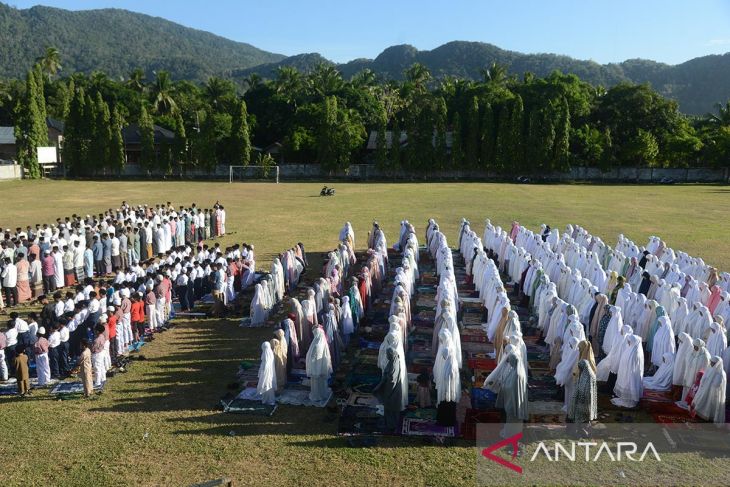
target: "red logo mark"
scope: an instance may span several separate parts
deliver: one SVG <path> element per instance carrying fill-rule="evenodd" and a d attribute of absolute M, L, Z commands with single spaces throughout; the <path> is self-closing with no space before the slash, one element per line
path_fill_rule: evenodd
<path fill-rule="evenodd" d="M 514 460 L 517 456 L 519 448 L 518 441 L 522 439 L 523 433 L 519 433 L 492 445 L 482 450 L 481 454 L 486 458 L 495 462 L 520 474 L 524 473 L 522 467 L 508 461 L 500 457 L 494 455 L 491 453 L 508 445 L 512 445 L 512 459 Z"/>

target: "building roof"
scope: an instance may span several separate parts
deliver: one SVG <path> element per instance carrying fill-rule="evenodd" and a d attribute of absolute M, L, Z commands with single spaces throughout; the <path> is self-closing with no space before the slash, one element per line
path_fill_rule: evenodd
<path fill-rule="evenodd" d="M 0 144 L 5 145 L 14 145 L 16 141 L 14 134 L 14 127 L 10 126 L 0 126 Z M 46 119 L 48 128 L 52 128 L 56 130 L 61 133 L 65 132 L 64 131 L 64 122 L 53 118 L 48 117 Z"/>
<path fill-rule="evenodd" d="M 11 127 L 5 126 L 0 126 L 0 145 L 14 145 L 16 141 L 14 134 L 14 127 L 10 126 Z"/>
<path fill-rule="evenodd" d="M 125 145 L 134 144 L 141 144 L 141 135 L 138 124 L 130 124 L 122 129 L 122 135 Z M 174 132 L 154 124 L 154 138 L 156 145 L 164 141 L 170 142 L 170 141 L 174 140 Z"/>
<path fill-rule="evenodd" d="M 59 120 L 49 117 L 46 118 L 48 128 L 52 128 L 62 133 L 64 132 L 65 123 L 63 121 Z"/>

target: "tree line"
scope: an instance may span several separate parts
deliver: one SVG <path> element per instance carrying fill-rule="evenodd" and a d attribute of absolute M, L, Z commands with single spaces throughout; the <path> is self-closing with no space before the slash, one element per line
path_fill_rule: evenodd
<path fill-rule="evenodd" d="M 421 172 L 464 168 L 485 170 L 498 174 L 535 174 L 566 170 L 573 166 L 597 167 L 606 170 L 620 166 L 659 167 L 730 166 L 730 101 L 705 117 L 688 117 L 680 112 L 676 102 L 662 97 L 648 85 L 620 84 L 607 89 L 584 82 L 574 75 L 555 72 L 541 79 L 528 73 L 520 79 L 509 75 L 503 66 L 494 64 L 483 70 L 479 82 L 449 77 L 435 80 L 424 66 L 416 63 L 405 70 L 403 81 L 383 81 L 366 69 L 347 80 L 332 66 L 320 65 L 308 74 L 291 67 L 280 67 L 274 79 L 265 80 L 254 74 L 245 79 L 246 92 L 240 93 L 233 81 L 212 77 L 204 84 L 172 79 L 168 72 L 160 71 L 149 81 L 141 70 L 134 70 L 125 80 L 115 80 L 100 72 L 57 76 L 61 69 L 59 52 L 51 47 L 22 80 L 0 83 L 0 122 L 15 124 L 19 160 L 33 178 L 39 174 L 32 147 L 46 143 L 45 116 L 65 121 L 63 156 L 69 174 L 83 176 L 104 170 L 119 171 L 125 163 L 121 127 L 136 123 L 141 137 L 141 161 L 142 169 L 166 174 L 194 167 L 211 170 L 218 164 L 249 165 L 254 144 L 262 149 L 275 142 L 282 143 L 282 156 L 287 162 L 318 163 L 328 170 L 344 169 L 353 163 L 371 162 L 386 170 Z M 172 141 L 155 140 L 154 124 L 168 129 L 176 135 Z M 370 133 L 375 133 L 375 151 L 367 152 L 365 143 Z"/>

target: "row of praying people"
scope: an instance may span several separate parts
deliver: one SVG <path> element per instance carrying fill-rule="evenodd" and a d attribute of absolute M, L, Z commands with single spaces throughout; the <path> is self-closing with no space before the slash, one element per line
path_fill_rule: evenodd
<path fill-rule="evenodd" d="M 16 228 L 14 232 L 7 228 L 0 236 L 0 272 L 4 290 L 0 298 L 0 307 L 13 306 L 44 294 L 51 294 L 57 289 L 81 283 L 88 277 L 103 277 L 146 261 L 177 247 L 197 244 L 205 239 L 224 235 L 225 210 L 217 202 L 213 209 L 200 209 L 194 204 L 189 207 L 180 206 L 177 211 L 170 203 L 153 207 L 145 205 L 131 206 L 124 202 L 115 210 L 110 209 L 95 216 L 75 214 L 55 222 Z"/>
<path fill-rule="evenodd" d="M 251 302 L 249 316 L 251 326 L 262 326 L 282 301 L 285 295 L 295 290 L 299 282 L 300 277 L 306 268 L 306 256 L 303 243 L 297 243 L 294 247 L 285 251 L 273 259 L 269 273 L 263 276 L 254 286 L 254 292 Z M 246 281 L 250 283 L 255 282 L 255 261 L 248 262 Z M 242 321 L 241 326 L 245 326 Z"/>
<path fill-rule="evenodd" d="M 460 305 L 454 269 L 452 252 L 448 245 L 446 237 L 440 230 L 436 221 L 430 218 L 426 231 L 427 247 L 431 256 L 435 260 L 439 283 L 436 294 L 436 311 L 432 341 L 432 352 L 435 357 L 433 376 L 437 392 L 437 423 L 446 426 L 453 426 L 456 421 L 456 406 L 461 397 L 460 371 L 463 359 L 459 328 L 457 317 Z"/>
<path fill-rule="evenodd" d="M 378 365 L 381 370 L 381 380 L 374 389 L 374 393 L 384 407 L 386 428 L 391 431 L 397 429 L 401 412 L 408 406 L 408 376 L 405 359 L 408 342 L 408 334 L 411 328 L 411 303 L 419 275 L 418 268 L 418 242 L 414 226 L 405 220 L 401 222 L 401 230 L 398 241 L 393 248 L 401 253 L 401 265 L 396 268 L 389 317 L 389 330 L 379 348 Z M 430 393 L 423 395 L 419 403 L 423 407 L 430 406 Z M 430 378 L 426 387 L 430 391 Z"/>

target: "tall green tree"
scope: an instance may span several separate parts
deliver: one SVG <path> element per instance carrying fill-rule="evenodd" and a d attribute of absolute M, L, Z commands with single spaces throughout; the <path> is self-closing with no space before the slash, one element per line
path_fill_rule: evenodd
<path fill-rule="evenodd" d="M 375 155 L 375 163 L 378 168 L 383 169 L 387 168 L 389 165 L 386 130 L 387 130 L 387 116 L 383 108 L 380 115 L 377 127 Z"/>
<path fill-rule="evenodd" d="M 183 118 L 180 112 L 175 113 L 173 155 L 174 162 L 184 166 L 188 161 L 188 138 Z"/>
<path fill-rule="evenodd" d="M 401 166 L 402 153 L 401 148 L 401 138 L 402 128 L 398 116 L 393 119 L 391 138 L 390 163 L 391 167 L 398 170 Z"/>
<path fill-rule="evenodd" d="M 68 113 L 65 122 L 63 153 L 63 162 L 66 169 L 67 173 L 73 176 L 81 176 L 86 174 L 90 141 L 88 126 L 89 126 L 86 116 L 86 96 L 83 87 L 79 87 L 74 90 Z"/>
<path fill-rule="evenodd" d="M 477 97 L 473 96 L 469 102 L 467 109 L 466 124 L 464 137 L 465 141 L 465 164 L 467 167 L 474 168 L 478 166 L 479 152 L 479 106 Z"/>
<path fill-rule="evenodd" d="M 511 106 L 509 123 L 508 144 L 507 151 L 509 160 L 504 168 L 511 167 L 521 171 L 527 169 L 525 162 L 524 149 L 523 121 L 524 114 L 524 110 L 522 98 L 518 93 L 512 101 Z"/>
<path fill-rule="evenodd" d="M 247 166 L 249 165 L 252 147 L 250 137 L 248 121 L 248 113 L 245 101 L 241 100 L 233 117 L 232 122 L 231 144 L 232 150 L 232 164 Z"/>
<path fill-rule="evenodd" d="M 459 113 L 458 112 L 454 114 L 452 125 L 452 143 L 451 158 L 453 167 L 458 168 L 463 166 L 464 160 L 463 140 L 462 131 L 462 127 Z"/>
<path fill-rule="evenodd" d="M 152 89 L 152 101 L 155 111 L 160 114 L 165 114 L 174 113 L 177 108 L 177 106 L 173 96 L 174 88 L 170 74 L 166 71 L 158 71 Z"/>
<path fill-rule="evenodd" d="M 47 124 L 44 116 L 45 108 L 44 103 L 38 104 L 42 100 L 43 88 L 38 86 L 35 69 L 27 73 L 24 97 L 19 100 L 15 110 L 16 122 L 14 129 L 17 147 L 18 161 L 27 173 L 28 178 L 36 179 L 42 176 L 38 158 L 37 146 L 47 145 L 48 139 Z"/>
<path fill-rule="evenodd" d="M 110 124 L 110 143 L 108 149 L 108 167 L 115 172 L 120 172 L 123 168 L 126 161 L 125 150 L 122 132 L 123 124 L 123 120 L 116 106 L 112 110 Z"/>
<path fill-rule="evenodd" d="M 496 133 L 494 115 L 491 103 L 486 102 L 484 105 L 482 112 L 480 127 L 480 164 L 482 168 L 491 169 L 494 163 L 494 158 L 496 139 Z"/>
<path fill-rule="evenodd" d="M 143 169 L 149 172 L 154 169 L 157 163 L 157 156 L 156 152 L 154 126 L 152 118 L 143 104 L 140 109 L 139 128 L 141 139 L 141 155 L 140 162 Z"/>
<path fill-rule="evenodd" d="M 108 105 L 103 99 L 101 93 L 97 92 L 95 102 L 95 108 L 92 137 L 91 136 L 89 155 L 91 159 L 91 163 L 90 167 L 94 170 L 101 168 L 107 168 L 111 167 L 110 158 L 110 150 L 112 142 L 112 134 L 111 117 Z"/>

